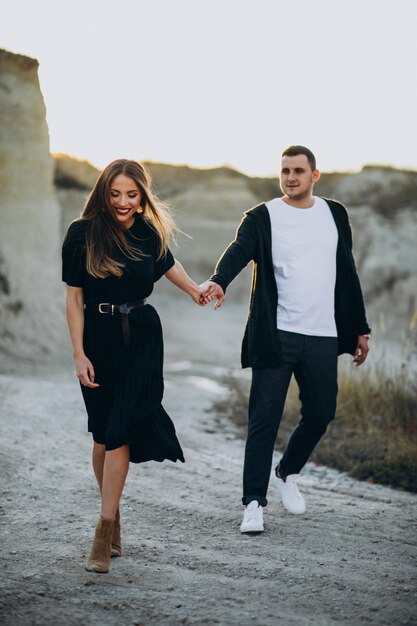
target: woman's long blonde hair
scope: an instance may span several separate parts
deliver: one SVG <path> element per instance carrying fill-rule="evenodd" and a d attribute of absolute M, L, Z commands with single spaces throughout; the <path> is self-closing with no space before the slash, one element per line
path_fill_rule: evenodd
<path fill-rule="evenodd" d="M 102 172 L 89 196 L 80 219 L 88 222 L 86 232 L 87 272 L 97 278 L 105 278 L 111 275 L 119 277 L 123 274 L 124 264 L 111 257 L 116 245 L 128 258 L 137 260 L 144 256 L 139 248 L 127 240 L 125 228 L 113 216 L 110 201 L 110 189 L 113 179 L 120 174 L 132 179 L 136 184 L 141 194 L 141 216 L 159 236 L 160 242 L 158 258 L 163 257 L 167 252 L 170 236 L 175 233 L 178 229 L 166 205 L 158 199 L 152 189 L 152 182 L 150 174 L 144 166 L 135 160 L 119 159 L 110 163 Z"/>

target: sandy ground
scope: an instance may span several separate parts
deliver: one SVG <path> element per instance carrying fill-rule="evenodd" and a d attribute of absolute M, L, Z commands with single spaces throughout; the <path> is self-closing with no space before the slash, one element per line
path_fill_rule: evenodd
<path fill-rule="evenodd" d="M 241 519 L 241 473 L 244 444 L 231 424 L 219 424 L 211 404 L 228 391 L 221 385 L 222 373 L 239 352 L 234 340 L 242 330 L 226 312 L 218 334 L 206 311 L 188 326 L 188 337 L 198 332 L 204 348 L 184 340 L 179 329 L 182 309 L 177 312 L 178 326 L 165 314 L 167 352 L 165 406 L 175 422 L 185 454 L 186 464 L 152 463 L 131 467 L 122 501 L 123 558 L 113 560 L 109 575 L 85 573 L 83 565 L 99 510 L 99 498 L 90 467 L 90 443 L 81 395 L 70 368 L 0 375 L 1 463 L 0 483 L 1 505 L 1 540 L 0 623 L 6 626 L 47 625 L 126 625 L 163 626 L 215 624 L 234 626 L 365 624 L 417 624 L 415 573 L 416 541 L 416 497 L 411 494 L 356 481 L 338 472 L 308 464 L 300 483 L 308 505 L 303 517 L 287 514 L 271 486 L 263 535 L 243 536 L 238 532 Z"/>

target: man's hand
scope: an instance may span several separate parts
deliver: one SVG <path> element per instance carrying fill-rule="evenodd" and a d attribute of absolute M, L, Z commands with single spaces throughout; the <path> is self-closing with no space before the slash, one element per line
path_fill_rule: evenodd
<path fill-rule="evenodd" d="M 358 339 L 358 343 L 354 355 L 353 362 L 356 366 L 360 366 L 366 359 L 369 351 L 368 338 L 363 335 L 359 335 Z"/>
<path fill-rule="evenodd" d="M 224 292 L 221 286 L 214 282 L 210 281 L 207 281 L 199 286 L 203 289 L 203 292 L 201 298 L 205 304 L 215 298 L 217 300 L 214 308 L 217 309 L 221 306 L 224 300 L 225 296 Z"/>

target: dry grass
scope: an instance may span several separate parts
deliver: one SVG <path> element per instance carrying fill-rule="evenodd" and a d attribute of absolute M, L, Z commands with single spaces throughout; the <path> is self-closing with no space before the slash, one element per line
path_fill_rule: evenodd
<path fill-rule="evenodd" d="M 417 492 L 417 386 L 414 373 L 409 371 L 408 364 L 404 363 L 399 370 L 391 373 L 383 366 L 370 367 L 359 369 L 343 367 L 339 375 L 339 391 L 336 417 L 313 454 L 311 460 L 344 471 L 357 478 Z M 226 380 L 231 392 L 227 402 L 218 403 L 216 409 L 234 421 L 244 435 L 246 431 L 249 382 L 231 377 Z M 283 449 L 292 430 L 299 420 L 298 388 L 292 380 L 278 436 L 277 447 Z"/>
<path fill-rule="evenodd" d="M 414 381 L 409 380 L 404 369 L 394 375 L 388 374 L 382 366 L 360 372 L 344 370 L 340 375 L 338 405 L 336 417 L 314 454 L 313 460 L 347 472 L 358 478 L 398 487 L 417 492 L 417 387 Z M 293 423 L 297 421 L 294 405 L 289 416 Z"/>

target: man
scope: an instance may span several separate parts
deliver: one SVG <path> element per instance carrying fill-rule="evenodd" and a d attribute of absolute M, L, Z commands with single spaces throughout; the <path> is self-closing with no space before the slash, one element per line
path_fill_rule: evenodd
<path fill-rule="evenodd" d="M 263 507 L 267 505 L 266 497 L 271 469 L 273 451 L 291 376 L 295 376 L 300 391 L 301 419 L 289 440 L 274 476 L 284 507 L 293 514 L 305 512 L 305 503 L 297 485 L 298 476 L 335 414 L 337 390 L 337 356 L 342 353 L 352 353 L 355 365 L 361 365 L 367 357 L 370 328 L 367 323 L 362 293 L 352 254 L 352 234 L 346 209 L 338 202 L 313 196 L 313 189 L 320 176 L 313 153 L 303 146 L 291 146 L 282 153 L 280 185 L 283 196 L 259 205 L 245 213 L 235 238 L 218 261 L 214 274 L 207 283 L 206 301 L 217 297 L 216 309 L 222 305 L 228 285 L 249 262 L 253 260 L 253 271 L 249 315 L 242 346 L 242 367 L 252 367 L 252 382 L 249 403 L 249 417 L 243 476 L 243 502 L 245 508 L 241 532 L 263 532 Z"/>

